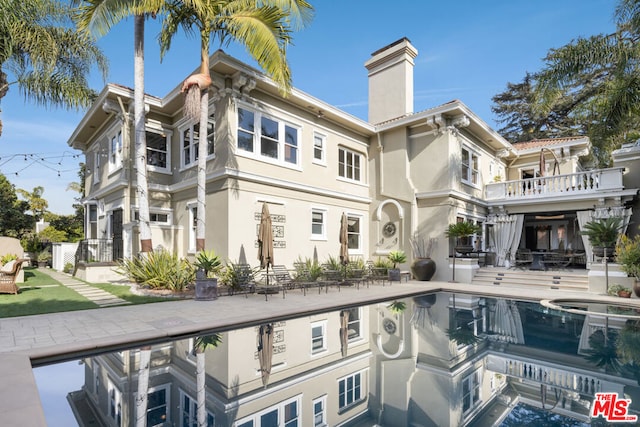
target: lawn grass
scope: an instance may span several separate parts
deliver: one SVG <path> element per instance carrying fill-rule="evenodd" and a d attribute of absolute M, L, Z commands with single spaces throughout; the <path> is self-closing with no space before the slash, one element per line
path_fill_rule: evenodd
<path fill-rule="evenodd" d="M 25 282 L 17 284 L 21 291 L 16 295 L 10 294 L 0 294 L 0 318 L 81 310 L 100 308 L 96 304 L 90 301 L 76 292 L 64 286 L 44 273 L 39 272 L 37 268 L 25 267 L 24 272 Z M 107 284 L 92 285 L 111 293 L 134 304 L 141 304 L 169 300 L 164 298 L 141 296 L 132 294 L 127 286 Z"/>

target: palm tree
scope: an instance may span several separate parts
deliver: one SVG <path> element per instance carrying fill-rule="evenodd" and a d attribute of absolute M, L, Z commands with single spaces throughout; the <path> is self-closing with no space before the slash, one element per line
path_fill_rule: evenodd
<path fill-rule="evenodd" d="M 616 30 L 613 34 L 602 34 L 586 38 L 580 38 L 558 49 L 552 49 L 545 59 L 547 65 L 537 76 L 538 81 L 536 93 L 543 111 L 549 112 L 558 99 L 570 95 L 573 99 L 572 112 L 583 117 L 583 121 L 591 122 L 590 133 L 604 149 L 599 161 L 606 164 L 609 151 L 632 131 L 637 130 L 640 107 L 640 52 L 637 47 L 640 36 L 640 0 L 620 0 L 615 10 Z"/>
<path fill-rule="evenodd" d="M 206 407 L 205 402 L 206 398 L 205 391 L 205 355 L 204 355 L 206 348 L 210 346 L 217 347 L 222 341 L 220 334 L 215 333 L 215 334 L 203 336 L 199 336 L 195 339 L 193 352 L 196 356 L 196 381 L 197 403 L 197 427 L 206 427 Z"/>
<path fill-rule="evenodd" d="M 194 120 L 199 119 L 199 130 L 197 187 L 196 251 L 205 250 L 206 169 L 207 147 L 206 141 L 208 116 L 209 88 L 211 84 L 209 64 L 209 47 L 212 39 L 218 38 L 220 44 L 227 44 L 234 41 L 244 45 L 250 54 L 275 82 L 280 85 L 285 94 L 291 87 L 291 74 L 286 58 L 286 49 L 291 41 L 290 31 L 300 28 L 311 20 L 313 9 L 305 0 L 193 0 L 189 1 L 169 0 L 166 6 L 168 13 L 164 21 L 160 38 L 161 48 L 161 57 L 170 47 L 171 41 L 181 26 L 187 34 L 195 33 L 200 36 L 201 48 L 201 58 L 200 73 L 192 76 L 185 80 L 182 90 L 187 93 L 185 104 L 185 114 Z"/>
<path fill-rule="evenodd" d="M 27 100 L 46 107 L 58 105 L 68 108 L 79 108 L 89 106 L 97 94 L 88 85 L 87 76 L 95 64 L 105 79 L 108 67 L 107 60 L 97 46 L 85 35 L 77 33 L 70 24 L 71 8 L 66 3 L 53 0 L 0 0 L 0 9 L 2 13 L 0 20 L 0 100 L 4 97 L 12 85 L 16 85 Z M 0 120 L 0 136 L 2 131 L 2 124 Z"/>
<path fill-rule="evenodd" d="M 136 398 L 136 420 L 135 427 L 145 427 L 147 418 L 148 396 L 150 366 L 151 350 L 151 346 L 144 346 L 139 350 L 138 373 L 138 382 Z"/>
<path fill-rule="evenodd" d="M 137 0 L 95 0 L 82 3 L 76 16 L 76 21 L 80 30 L 100 36 L 105 35 L 114 25 L 127 16 L 134 15 L 134 110 L 136 185 L 136 190 L 139 206 L 139 223 L 140 247 L 143 254 L 153 250 L 150 222 L 146 154 L 147 150 L 146 143 L 144 97 L 144 26 L 146 14 L 154 16 L 161 8 L 164 2 L 160 0 L 143 1 Z M 123 116 L 127 125 L 127 112 L 123 110 Z"/>

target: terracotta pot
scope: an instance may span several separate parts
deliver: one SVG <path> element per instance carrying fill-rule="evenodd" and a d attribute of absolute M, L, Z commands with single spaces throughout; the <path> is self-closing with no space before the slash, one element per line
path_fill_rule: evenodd
<path fill-rule="evenodd" d="M 640 280 L 636 279 L 634 282 L 633 286 L 633 290 L 634 294 L 638 297 L 640 297 Z"/>
<path fill-rule="evenodd" d="M 626 298 L 630 298 L 631 296 L 631 292 L 629 291 L 624 291 L 620 290 L 622 291 L 618 291 L 618 296 L 621 297 Z"/>
<path fill-rule="evenodd" d="M 432 259 L 428 258 L 415 258 L 410 267 L 411 271 L 413 275 L 417 280 L 424 281 L 429 281 L 434 275 L 436 271 L 436 263 Z"/>

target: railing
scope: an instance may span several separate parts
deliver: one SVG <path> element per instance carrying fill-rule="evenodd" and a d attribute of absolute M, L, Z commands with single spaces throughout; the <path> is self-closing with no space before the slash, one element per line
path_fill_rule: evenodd
<path fill-rule="evenodd" d="M 114 248 L 113 241 L 109 239 L 87 239 L 79 242 L 75 257 L 76 257 L 76 264 L 79 262 L 111 262 L 116 260 L 114 252 Z"/>
<path fill-rule="evenodd" d="M 485 194 L 486 200 L 516 199 L 542 198 L 552 196 L 591 193 L 607 190 L 623 189 L 623 174 L 624 168 L 610 168 L 580 172 L 571 174 L 548 176 L 485 184 Z"/>
<path fill-rule="evenodd" d="M 580 371 L 572 372 L 569 370 L 534 362 L 521 360 L 514 358 L 495 356 L 490 356 L 494 363 L 503 368 L 500 373 L 513 377 L 526 379 L 559 388 L 592 396 L 597 392 L 601 391 L 602 383 L 600 378 L 585 371 Z"/>

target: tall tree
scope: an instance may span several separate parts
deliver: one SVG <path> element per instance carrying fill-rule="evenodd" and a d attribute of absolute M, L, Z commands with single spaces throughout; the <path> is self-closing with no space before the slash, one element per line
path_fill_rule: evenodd
<path fill-rule="evenodd" d="M 16 189 L 16 192 L 22 196 L 28 203 L 30 209 L 36 221 L 40 220 L 44 215 L 48 207 L 48 203 L 46 199 L 43 199 L 44 187 L 40 186 L 35 186 L 32 192 L 22 189 Z"/>
<path fill-rule="evenodd" d="M 578 102 L 568 111 L 580 114 L 592 120 L 597 117 L 589 131 L 594 143 L 599 144 L 601 149 L 598 153 L 600 165 L 609 164 L 609 152 L 623 141 L 631 130 L 636 130 L 639 124 L 640 102 L 640 50 L 638 44 L 640 37 L 640 0 L 619 0 L 614 16 L 616 20 L 616 31 L 610 34 L 602 34 L 576 40 L 560 48 L 551 50 L 545 59 L 546 65 L 537 76 L 536 92 L 539 105 L 543 112 L 550 111 L 556 101 L 567 93 L 571 93 Z"/>
<path fill-rule="evenodd" d="M 206 416 L 206 412 L 205 373 L 205 350 L 209 347 L 216 347 L 222 342 L 221 334 L 215 333 L 214 334 L 203 336 L 199 336 L 195 339 L 193 352 L 196 356 L 196 383 L 197 405 L 196 413 L 197 417 L 197 427 L 207 427 Z"/>
<path fill-rule="evenodd" d="M 22 95 L 28 100 L 47 107 L 57 105 L 69 108 L 79 108 L 89 106 L 97 94 L 88 85 L 87 78 L 93 66 L 97 66 L 105 79 L 108 67 L 106 58 L 90 38 L 85 35 L 77 33 L 71 24 L 71 8 L 67 3 L 54 0 L 0 0 L 0 102 L 12 85 L 17 85 Z M 2 124 L 0 120 L 0 136 L 2 131 Z"/>
<path fill-rule="evenodd" d="M 181 27 L 188 34 L 196 33 L 200 37 L 201 57 L 200 73 L 189 77 L 183 84 L 183 91 L 187 92 L 185 111 L 193 120 L 199 120 L 199 131 L 197 184 L 196 251 L 205 250 L 206 208 L 206 169 L 207 147 L 206 140 L 208 116 L 209 90 L 211 83 L 209 64 L 209 48 L 212 41 L 217 38 L 221 45 L 234 41 L 244 46 L 261 67 L 280 85 L 285 93 L 291 88 L 291 74 L 286 58 L 286 48 L 291 42 L 291 30 L 300 28 L 310 21 L 313 15 L 313 8 L 304 0 L 193 0 L 189 1 L 169 0 L 166 7 L 168 14 L 164 21 L 160 39 L 162 56 L 170 47 L 171 41 Z"/>
<path fill-rule="evenodd" d="M 21 238 L 30 231 L 32 231 L 34 226 L 34 221 L 32 216 L 25 212 L 30 209 L 27 201 L 23 201 L 18 199 L 15 188 L 4 175 L 0 173 L 0 235 Z"/>
<path fill-rule="evenodd" d="M 143 254 L 152 251 L 153 246 L 150 225 L 149 202 L 147 171 L 147 150 L 145 124 L 144 89 L 144 29 L 145 17 L 149 14 L 153 16 L 160 10 L 164 2 L 160 0 L 92 0 L 81 3 L 76 19 L 80 30 L 100 36 L 104 35 L 116 24 L 126 17 L 134 14 L 134 115 L 135 143 L 136 191 L 139 207 L 139 223 L 140 247 Z M 122 112 L 126 118 L 127 111 Z M 125 119 L 125 124 L 129 123 Z"/>

